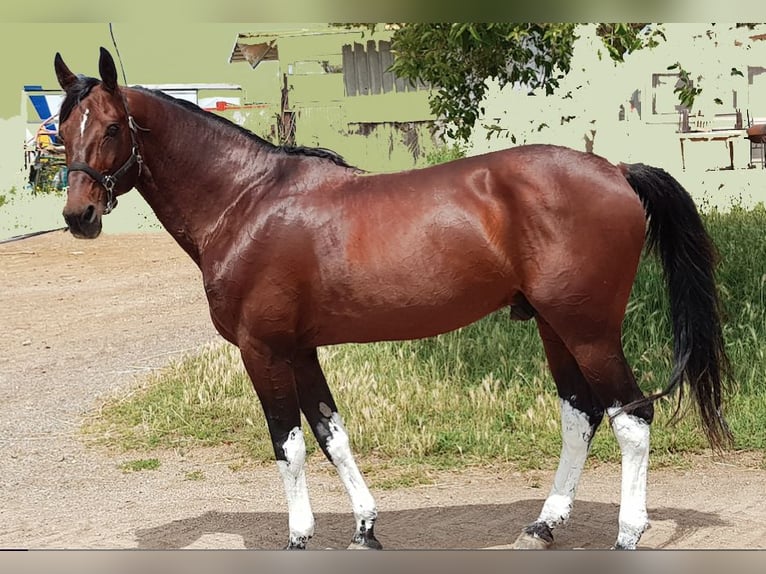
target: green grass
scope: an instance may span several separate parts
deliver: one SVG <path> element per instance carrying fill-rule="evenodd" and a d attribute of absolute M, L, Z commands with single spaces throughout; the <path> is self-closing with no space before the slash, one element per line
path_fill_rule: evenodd
<path fill-rule="evenodd" d="M 151 458 L 149 459 L 140 459 L 124 462 L 118 467 L 125 472 L 137 472 L 147 470 L 157 470 L 160 466 L 160 461 L 156 458 Z"/>
<path fill-rule="evenodd" d="M 205 477 L 203 472 L 200 470 L 196 470 L 185 473 L 185 480 L 192 481 L 197 481 L 204 480 Z"/>
<path fill-rule="evenodd" d="M 427 468 L 452 468 L 492 461 L 510 462 L 524 469 L 555 467 L 560 449 L 558 401 L 534 322 L 512 322 L 504 310 L 462 329 L 430 339 L 320 348 L 320 358 L 362 465 L 371 460 L 393 469 L 386 479 L 393 486 L 427 481 Z M 97 443 L 124 450 L 232 445 L 254 460 L 271 460 L 273 455 L 261 409 L 233 346 L 212 347 L 169 366 L 126 395 L 110 400 L 84 430 Z M 738 449 L 766 451 L 766 248 L 766 208 L 747 211 L 734 207 L 730 213 L 709 212 L 704 218 L 721 254 L 718 276 L 726 318 L 724 333 L 737 384 L 726 401 L 726 412 Z M 668 322 L 664 280 L 655 258 L 643 258 L 624 323 L 624 349 L 641 387 L 647 394 L 664 387 L 671 368 L 671 330 Z M 703 452 L 708 446 L 693 409 L 675 425 L 669 422 L 676 405 L 674 399 L 658 403 L 652 434 L 652 465 L 684 465 L 686 454 Z M 605 423 L 594 438 L 592 457 L 598 461 L 619 462 L 618 446 Z M 309 452 L 321 456 L 312 438 L 307 438 Z"/>
<path fill-rule="evenodd" d="M 443 145 L 436 148 L 426 155 L 426 165 L 433 165 L 447 162 L 462 158 L 466 156 L 466 149 L 461 145 L 457 143 L 450 145 Z"/>

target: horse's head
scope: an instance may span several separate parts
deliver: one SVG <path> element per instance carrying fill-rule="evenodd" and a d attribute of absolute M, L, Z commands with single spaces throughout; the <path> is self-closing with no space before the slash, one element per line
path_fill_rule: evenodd
<path fill-rule="evenodd" d="M 73 74 L 57 52 L 53 65 L 59 82 L 66 94 L 60 110 L 59 134 L 65 145 L 69 187 L 63 215 L 73 235 L 83 238 L 95 238 L 100 234 L 102 226 L 101 218 L 116 205 L 116 196 L 129 191 L 135 183 L 141 160 L 134 135 L 135 125 L 128 112 L 125 96 L 117 84 L 117 73 L 113 58 L 106 49 L 101 48 L 99 67 L 101 80 Z"/>

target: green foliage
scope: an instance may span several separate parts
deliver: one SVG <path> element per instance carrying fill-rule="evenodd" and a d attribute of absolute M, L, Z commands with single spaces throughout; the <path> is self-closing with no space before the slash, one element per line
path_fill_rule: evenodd
<path fill-rule="evenodd" d="M 696 97 L 702 92 L 702 88 L 694 83 L 690 76 L 689 72 L 683 68 L 678 61 L 674 65 L 668 66 L 667 70 L 678 70 L 679 80 L 673 91 L 677 94 L 680 104 L 691 111 Z"/>
<path fill-rule="evenodd" d="M 596 33 L 602 40 L 612 60 L 616 62 L 623 62 L 626 54 L 637 51 L 646 47 L 652 48 L 659 45 L 659 39 L 666 40 L 665 35 L 661 28 L 656 27 L 650 30 L 644 40 L 640 34 L 646 27 L 647 23 L 602 23 L 597 26 Z"/>
<path fill-rule="evenodd" d="M 433 113 L 449 123 L 446 132 L 449 137 L 467 141 L 476 120 L 483 111 L 481 104 L 488 88 L 486 80 L 493 78 L 502 86 L 509 83 L 527 85 L 531 89 L 543 88 L 549 94 L 559 85 L 559 81 L 569 70 L 575 36 L 573 23 L 547 24 L 521 23 L 414 23 L 405 25 L 396 31 L 392 38 L 392 47 L 395 57 L 392 69 L 397 75 L 413 82 L 419 80 L 431 86 L 430 106 Z"/>

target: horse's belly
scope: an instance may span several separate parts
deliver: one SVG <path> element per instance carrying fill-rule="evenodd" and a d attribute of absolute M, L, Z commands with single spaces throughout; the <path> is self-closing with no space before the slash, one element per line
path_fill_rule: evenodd
<path fill-rule="evenodd" d="M 474 246 L 481 241 L 465 236 L 459 248 L 453 242 L 440 248 L 393 257 L 389 256 L 366 262 L 360 261 L 356 266 L 338 265 L 339 270 L 323 274 L 320 281 L 312 283 L 309 326 L 312 331 L 312 344 L 321 345 L 348 342 L 367 342 L 383 340 L 402 340 L 429 337 L 459 328 L 475 321 L 510 302 L 518 288 L 518 280 L 509 264 L 484 244 L 479 248 Z"/>
<path fill-rule="evenodd" d="M 395 305 L 359 307 L 351 305 L 340 311 L 325 310 L 319 323 L 313 333 L 311 344 L 316 346 L 352 342 L 358 343 L 389 340 L 407 340 L 435 336 L 467 325 L 508 304 L 509 300 L 508 294 L 499 290 L 494 293 L 480 292 L 446 301 L 440 301 L 429 304 L 420 303 Z"/>

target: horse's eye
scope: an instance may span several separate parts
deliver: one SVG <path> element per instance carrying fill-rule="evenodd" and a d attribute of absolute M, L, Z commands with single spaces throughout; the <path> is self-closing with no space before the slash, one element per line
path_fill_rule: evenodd
<path fill-rule="evenodd" d="M 112 137 L 116 136 L 118 133 L 120 128 L 119 124 L 113 123 L 115 124 L 111 124 L 107 127 L 106 134 L 107 136 Z"/>

